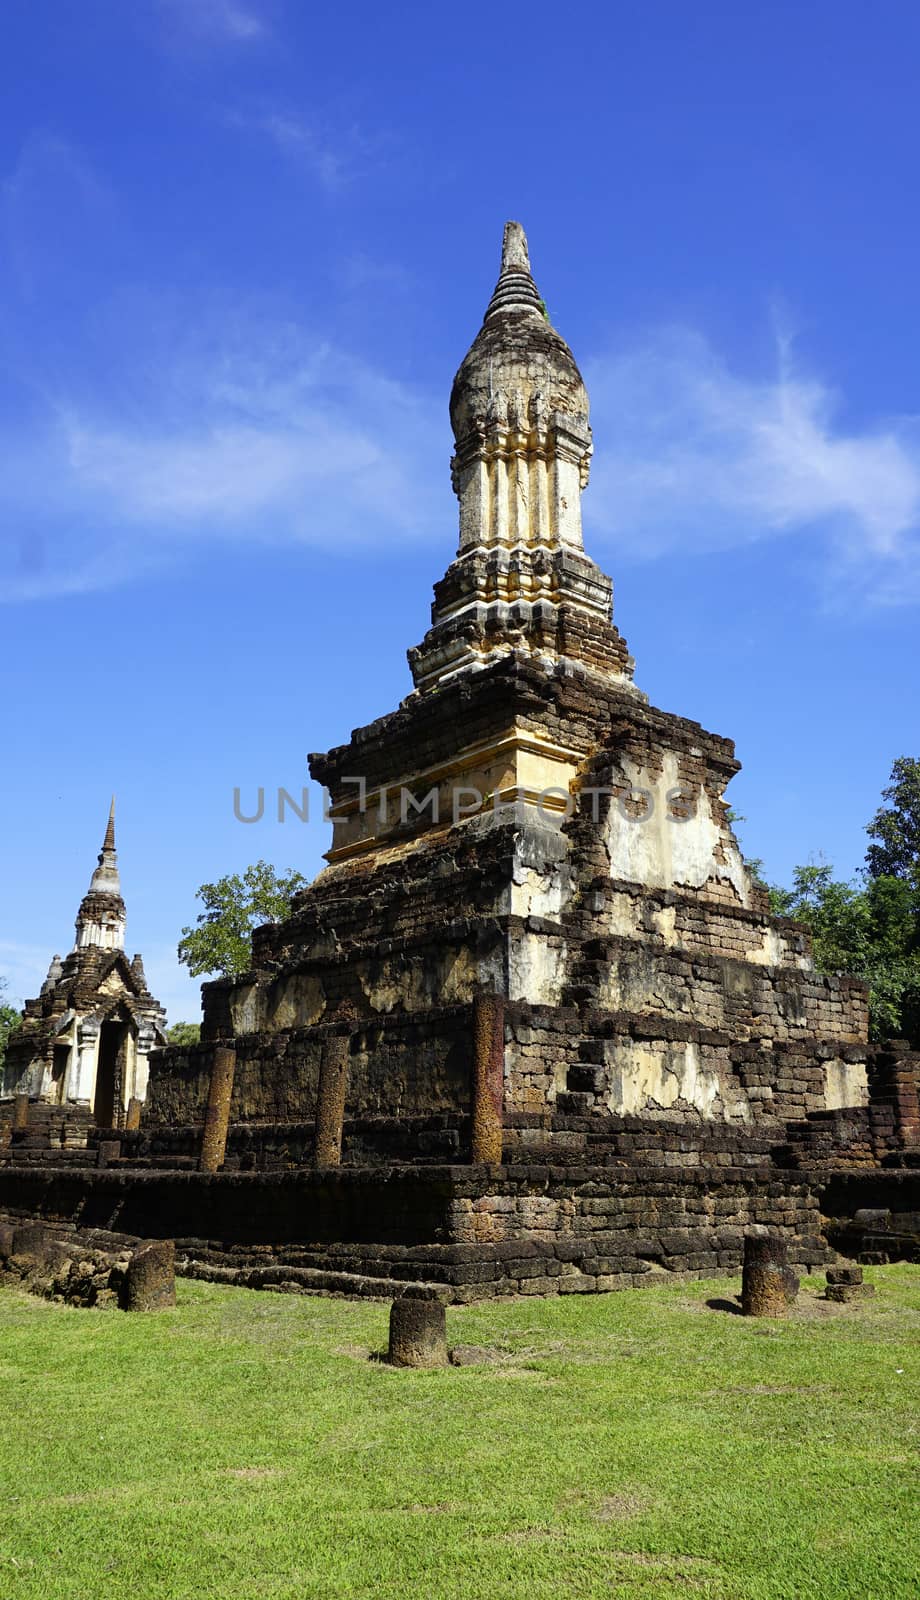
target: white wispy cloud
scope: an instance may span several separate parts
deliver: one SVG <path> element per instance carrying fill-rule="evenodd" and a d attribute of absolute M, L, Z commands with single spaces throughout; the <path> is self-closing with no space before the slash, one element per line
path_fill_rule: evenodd
<path fill-rule="evenodd" d="M 241 43 L 247 43 L 261 38 L 269 31 L 266 22 L 253 6 L 240 4 L 237 0 L 159 0 L 159 6 L 171 26 L 204 39 L 209 38 Z"/>
<path fill-rule="evenodd" d="M 799 535 L 827 590 L 858 585 L 867 598 L 883 604 L 920 599 L 920 428 L 917 417 L 848 424 L 841 420 L 844 402 L 825 382 L 801 368 L 787 340 L 778 339 L 775 371 L 763 379 L 738 375 L 700 333 L 683 328 L 667 328 L 589 365 L 586 371 L 598 444 L 589 502 L 591 523 L 609 535 L 613 548 L 638 558 L 660 557 L 673 550 L 718 551 L 757 541 Z"/>
<path fill-rule="evenodd" d="M 446 471 L 447 431 L 440 413 L 425 397 L 289 323 L 277 328 L 236 316 L 226 340 L 204 338 L 199 348 L 174 349 L 172 363 L 139 360 L 135 374 L 119 379 L 118 392 L 91 402 L 49 392 L 47 422 L 31 434 L 0 439 L 0 451 L 12 466 L 0 479 L 0 599 L 12 601 L 109 587 L 172 562 L 197 543 L 218 540 L 303 544 L 336 549 L 422 536 L 451 515 Z"/>
<path fill-rule="evenodd" d="M 371 135 L 354 122 L 344 122 L 326 117 L 307 118 L 293 112 L 274 109 L 253 113 L 233 111 L 225 118 L 230 125 L 267 137 L 288 161 L 305 172 L 327 192 L 336 193 L 378 168 L 382 163 L 386 141 L 383 135 Z"/>
<path fill-rule="evenodd" d="M 0 236 L 18 294 L 29 304 L 41 290 L 49 258 L 71 245 L 75 233 L 92 228 L 105 239 L 113 214 L 113 197 L 107 186 L 77 146 L 56 132 L 38 128 L 26 138 L 13 168 L 0 178 Z"/>
<path fill-rule="evenodd" d="M 456 525 L 448 480 L 445 393 L 400 383 L 297 321 L 256 314 L 249 307 L 203 295 L 198 299 L 125 288 L 72 324 L 71 347 L 53 346 L 50 360 L 0 300 L 0 601 L 23 601 L 113 587 L 182 561 L 187 551 L 209 541 L 289 542 L 337 550 L 424 537 Z M 826 599 L 858 593 L 865 604 L 903 604 L 920 600 L 920 422 L 915 418 L 849 420 L 843 398 L 796 357 L 788 340 L 778 340 L 775 368 L 764 376 L 740 373 L 699 331 L 665 327 L 610 351 L 587 367 L 597 450 L 586 512 L 590 552 L 615 572 L 618 560 L 660 558 L 675 550 L 711 552 L 795 536 L 795 555 Z M 22 301 L 60 293 L 60 270 L 82 249 L 83 283 L 92 283 L 101 224 L 117 232 L 108 193 L 77 150 L 46 134 L 31 140 L 0 189 L 0 218 Z M 361 257 L 348 268 L 361 281 L 393 269 Z"/>

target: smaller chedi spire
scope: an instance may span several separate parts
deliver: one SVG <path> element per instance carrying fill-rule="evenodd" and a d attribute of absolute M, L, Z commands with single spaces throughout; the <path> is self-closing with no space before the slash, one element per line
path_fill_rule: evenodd
<path fill-rule="evenodd" d="M 54 989 L 62 976 L 62 966 L 61 959 L 59 954 L 55 954 L 52 958 L 46 978 L 41 989 L 42 994 L 48 993 Z"/>
<path fill-rule="evenodd" d="M 90 893 L 97 892 L 120 894 L 120 885 L 115 844 L 115 798 L 113 794 L 105 834 L 97 865 L 90 884 Z"/>
<path fill-rule="evenodd" d="M 113 794 L 111 798 L 109 817 L 103 844 L 103 852 L 110 851 L 115 852 L 115 795 Z"/>
<path fill-rule="evenodd" d="M 77 948 L 92 946 L 104 949 L 123 949 L 126 919 L 125 905 L 122 898 L 115 843 L 115 799 L 113 795 L 103 843 L 87 893 L 81 903 L 76 922 Z"/>

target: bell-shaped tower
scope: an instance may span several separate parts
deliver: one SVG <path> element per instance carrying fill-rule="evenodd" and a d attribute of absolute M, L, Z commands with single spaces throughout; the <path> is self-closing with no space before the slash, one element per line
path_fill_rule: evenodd
<path fill-rule="evenodd" d="M 548 667 L 566 661 L 630 684 L 633 666 L 624 642 L 612 625 L 612 581 L 584 554 L 580 497 L 587 484 L 592 447 L 588 395 L 572 353 L 551 324 L 531 272 L 527 240 L 520 223 L 508 222 L 504 230 L 501 271 L 479 333 L 454 378 L 449 408 L 456 446 L 450 469 L 461 512 L 458 557 L 436 588 L 431 631 L 409 658 L 416 687 L 427 692 L 462 671 L 480 669 L 516 650 Z"/>

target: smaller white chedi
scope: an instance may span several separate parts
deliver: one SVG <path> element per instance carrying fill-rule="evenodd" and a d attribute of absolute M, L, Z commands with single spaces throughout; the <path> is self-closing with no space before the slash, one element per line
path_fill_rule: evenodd
<path fill-rule="evenodd" d="M 22 1027 L 12 1036 L 4 1062 L 0 1099 L 22 1092 L 47 1106 L 89 1112 L 100 1127 L 120 1127 L 131 1099 L 145 1099 L 151 1050 L 166 1042 L 166 1013 L 149 991 L 140 954 L 129 961 L 125 953 L 126 907 L 122 896 L 115 844 L 115 804 L 113 799 L 98 863 L 77 914 L 75 946 L 63 961 L 55 954 L 38 998 L 26 1003 Z"/>

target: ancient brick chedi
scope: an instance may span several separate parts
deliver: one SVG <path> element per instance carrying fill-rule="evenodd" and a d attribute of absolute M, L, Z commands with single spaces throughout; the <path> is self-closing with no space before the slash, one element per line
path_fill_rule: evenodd
<path fill-rule="evenodd" d="M 430 630 L 409 656 L 415 687 L 397 711 L 354 732 L 348 744 L 310 758 L 311 773 L 330 791 L 334 833 L 326 869 L 297 900 L 290 920 L 258 930 L 247 975 L 205 985 L 202 1050 L 156 1057 L 149 1110 L 163 1122 L 201 1119 L 208 1094 L 209 1043 L 236 1046 L 233 1121 L 313 1118 L 323 1061 L 343 1006 L 351 1018 L 346 1118 L 378 1128 L 470 1114 L 474 1004 L 484 995 L 503 1002 L 503 1109 L 506 1143 L 553 1130 L 553 1118 L 590 1115 L 598 1128 L 623 1115 L 750 1127 L 867 1101 L 867 1002 L 860 982 L 816 974 L 803 929 L 772 916 L 733 835 L 724 794 L 738 766 L 731 741 L 652 706 L 633 681 L 633 660 L 612 621 L 612 583 L 583 551 L 581 506 L 592 450 L 588 395 L 573 356 L 549 322 L 532 275 L 524 232 L 511 222 L 505 228 L 501 272 L 480 331 L 455 377 L 449 409 L 456 443 L 451 475 L 460 506 L 459 553 L 436 588 Z"/>
<path fill-rule="evenodd" d="M 461 532 L 457 556 L 436 588 L 430 630 L 409 656 L 415 687 L 399 708 L 310 764 L 330 795 L 334 831 L 326 867 L 283 922 L 255 932 L 250 972 L 205 985 L 201 1043 L 154 1050 L 145 1111 L 118 1131 L 91 1130 L 84 1151 L 37 1149 L 30 1129 L 14 1124 L 0 1163 L 0 1206 L 106 1237 L 119 1252 L 150 1235 L 175 1240 L 177 1270 L 224 1281 L 388 1295 L 414 1282 L 439 1298 L 603 1291 L 669 1274 L 738 1271 L 750 1226 L 782 1235 L 791 1265 L 811 1269 L 872 1220 L 873 1252 L 916 1251 L 920 1060 L 902 1043 L 868 1046 L 866 988 L 856 980 L 816 974 L 804 929 L 773 917 L 733 838 L 725 791 L 738 767 L 731 742 L 647 703 L 612 617 L 612 585 L 584 552 L 580 508 L 592 454 L 588 396 L 572 355 L 546 318 L 519 225 L 506 226 L 499 281 L 450 396 Z M 130 981 L 117 950 L 120 900 L 99 900 L 93 994 Z M 58 1005 L 56 984 L 27 1021 L 44 1063 Z"/>
<path fill-rule="evenodd" d="M 115 849 L 115 821 L 113 800 L 103 843 L 88 890 L 78 910 L 74 948 L 64 960 L 54 955 L 40 995 L 26 1004 L 22 1028 L 13 1035 L 7 1049 L 0 1098 L 24 1094 L 46 1106 L 91 1112 L 97 1127 L 120 1127 L 131 1099 L 145 1099 L 151 1050 L 165 1042 L 165 1012 L 149 991 L 140 954 L 129 961 L 124 950 L 126 918 Z"/>

